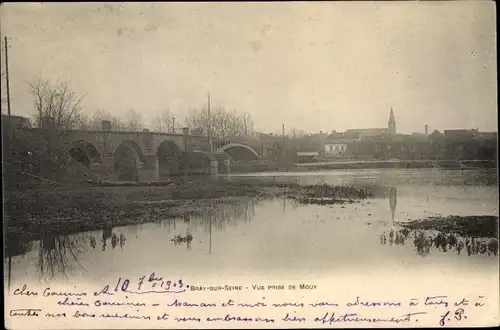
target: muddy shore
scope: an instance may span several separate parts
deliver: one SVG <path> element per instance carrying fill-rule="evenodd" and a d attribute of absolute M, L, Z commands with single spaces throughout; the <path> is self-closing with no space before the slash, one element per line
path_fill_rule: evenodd
<path fill-rule="evenodd" d="M 115 226 L 146 222 L 155 217 L 173 217 L 203 209 L 212 205 L 214 200 L 219 200 L 225 203 L 231 203 L 240 198 L 250 198 L 258 196 L 280 194 L 288 188 L 228 184 L 199 180 L 187 182 L 178 181 L 166 186 L 114 187 L 105 187 L 82 185 L 45 185 L 32 189 L 21 191 L 6 191 L 4 195 L 4 215 L 7 220 L 4 224 L 6 231 L 9 235 L 37 236 L 41 233 L 69 233 L 77 231 L 94 230 L 101 229 L 107 226 Z"/>
<path fill-rule="evenodd" d="M 137 186 L 47 185 L 21 191 L 5 191 L 5 218 L 4 225 L 9 237 L 21 236 L 25 238 L 37 237 L 46 234 L 68 234 L 74 232 L 102 229 L 111 226 L 119 226 L 140 223 L 200 212 L 208 208 L 234 203 L 250 198 L 270 198 L 284 195 L 301 196 L 313 189 L 294 184 L 255 182 L 243 182 L 239 183 L 198 179 L 196 180 L 174 180 L 171 184 L 162 186 L 147 185 Z M 350 194 L 356 190 L 345 190 Z"/>

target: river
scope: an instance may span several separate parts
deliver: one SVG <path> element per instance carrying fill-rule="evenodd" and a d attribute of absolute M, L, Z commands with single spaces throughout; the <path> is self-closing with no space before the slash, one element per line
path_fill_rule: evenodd
<path fill-rule="evenodd" d="M 432 170 L 356 170 L 286 173 L 267 173 L 231 176 L 230 180 L 247 180 L 251 179 L 296 181 L 302 184 L 326 183 L 351 185 L 366 184 L 388 186 L 388 194 L 354 204 L 336 205 L 302 205 L 290 199 L 245 199 L 231 205 L 222 206 L 216 202 L 201 214 L 187 215 L 183 217 L 58 237 L 48 237 L 38 241 L 25 243 L 25 253 L 10 259 L 12 285 L 35 281 L 98 282 L 141 271 L 153 271 L 158 273 L 198 277 L 212 275 L 233 277 L 249 275 L 258 276 L 288 276 L 297 277 L 360 274 L 375 276 L 388 271 L 413 273 L 417 271 L 448 276 L 463 274 L 463 279 L 477 278 L 479 282 L 498 286 L 497 251 L 488 250 L 486 243 L 467 241 L 461 238 L 448 237 L 445 244 L 436 239 L 436 232 L 400 232 L 396 223 L 436 215 L 498 215 L 498 189 L 496 183 L 496 172 L 478 171 L 444 171 Z"/>

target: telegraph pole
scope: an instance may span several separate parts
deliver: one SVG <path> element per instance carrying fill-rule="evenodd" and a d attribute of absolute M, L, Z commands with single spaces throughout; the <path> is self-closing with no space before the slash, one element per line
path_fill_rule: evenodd
<path fill-rule="evenodd" d="M 10 87 L 9 80 L 8 61 L 8 41 L 7 36 L 4 37 L 5 43 L 5 62 L 6 78 L 6 82 L 7 102 L 8 113 L 9 121 L 9 125 L 10 123 L 11 112 L 10 99 Z"/>
<path fill-rule="evenodd" d="M 5 51 L 5 61 L 6 87 L 7 97 L 8 119 L 8 131 L 10 137 L 11 131 L 11 118 L 10 95 L 10 86 L 9 82 L 8 63 L 8 41 L 6 36 L 4 37 L 5 45 L 4 43 Z M 11 285 L 11 281 L 12 275 L 11 277 L 12 267 L 12 256 L 9 256 L 8 261 L 8 290 L 10 291 Z M 4 220 L 4 230 L 7 230 L 8 225 L 6 220 Z M 8 235 L 6 235 L 4 239 L 8 240 Z"/>
<path fill-rule="evenodd" d="M 208 91 L 208 108 L 207 106 L 208 114 L 208 137 L 210 149 L 210 152 L 214 151 L 213 150 L 211 138 L 211 115 L 210 110 L 211 105 L 210 98 L 210 94 Z"/>
<path fill-rule="evenodd" d="M 172 129 L 175 134 L 175 116 L 173 116 L 172 125 Z"/>

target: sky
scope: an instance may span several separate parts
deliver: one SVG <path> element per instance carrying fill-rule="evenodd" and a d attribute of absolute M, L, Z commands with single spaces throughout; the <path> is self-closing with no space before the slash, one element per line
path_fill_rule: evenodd
<path fill-rule="evenodd" d="M 210 91 L 212 106 L 222 105 L 239 113 L 250 113 L 255 129 L 264 132 L 280 132 L 283 123 L 287 129 L 294 128 L 309 132 L 386 127 L 391 105 L 394 110 L 398 133 L 423 132 L 426 124 L 430 129 L 477 128 L 481 131 L 497 131 L 496 55 L 495 4 L 491 1 L 455 1 L 451 2 L 369 2 L 167 3 L 3 3 L 1 9 L 1 34 L 8 37 L 9 72 L 12 114 L 28 116 L 33 113 L 33 101 L 26 82 L 39 78 L 54 82 L 69 81 L 73 92 L 84 96 L 84 112 L 90 115 L 98 108 L 122 117 L 130 107 L 141 113 L 147 126 L 156 115 L 167 108 L 181 120 L 191 108 L 202 108 Z M 5 82 L 2 77 L 2 98 L 5 94 Z M 5 60 L 2 42 L 2 73 Z"/>

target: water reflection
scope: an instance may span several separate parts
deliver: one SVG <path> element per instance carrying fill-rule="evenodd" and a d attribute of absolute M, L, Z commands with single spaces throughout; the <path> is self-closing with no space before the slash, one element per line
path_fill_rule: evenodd
<path fill-rule="evenodd" d="M 182 236 L 178 234 L 171 239 L 172 242 L 173 240 L 174 245 L 178 246 L 184 243 L 186 243 L 187 249 L 190 250 L 191 250 L 191 242 L 193 239 L 193 237 L 189 231 L 189 228 L 185 236 Z"/>
<path fill-rule="evenodd" d="M 8 262 L 7 270 L 8 282 L 8 287 L 9 289 L 11 284 L 12 262 L 12 258 L 16 256 L 25 254 L 33 249 L 33 241 L 28 241 L 21 235 L 14 233 L 13 234 L 7 235 L 6 239 L 5 248 L 5 257 Z"/>
<path fill-rule="evenodd" d="M 78 261 L 78 255 L 81 251 L 81 248 L 78 236 L 74 237 L 70 237 L 66 235 L 61 236 L 49 235 L 42 235 L 39 241 L 37 269 L 41 277 L 46 277 L 51 280 L 57 276 L 67 277 L 70 272 L 74 271 L 72 265 L 72 261 L 74 261 L 82 268 Z"/>
<path fill-rule="evenodd" d="M 397 189 L 396 187 L 392 187 L 389 191 L 389 203 L 392 215 L 392 225 L 394 225 L 395 217 L 395 213 L 397 205 Z"/>
<path fill-rule="evenodd" d="M 249 199 L 244 202 L 240 201 L 230 204 L 223 200 L 212 200 L 209 207 L 200 211 L 187 213 L 180 218 L 169 219 L 158 222 L 168 225 L 168 231 L 176 230 L 176 221 L 181 221 L 187 225 L 185 236 L 178 233 L 170 240 L 177 246 L 186 244 L 188 250 L 191 249 L 191 242 L 193 239 L 191 232 L 192 229 L 200 228 L 208 233 L 208 253 L 212 254 L 212 234 L 213 230 L 218 231 L 223 231 L 228 227 L 235 227 L 243 223 L 249 223 L 255 215 L 255 207 L 256 201 Z"/>
<path fill-rule="evenodd" d="M 79 256 L 90 248 L 95 249 L 97 245 L 97 238 L 92 234 L 88 233 L 68 234 L 62 235 L 43 232 L 34 240 L 27 237 L 12 234 L 8 237 L 6 245 L 6 258 L 8 262 L 8 284 L 10 288 L 12 273 L 12 258 L 20 255 L 24 255 L 34 250 L 36 270 L 38 280 L 51 280 L 57 278 L 67 278 L 71 275 L 77 272 L 86 272 L 85 267 L 79 262 Z M 113 228 L 109 227 L 102 230 L 102 251 L 105 251 L 109 241 L 113 250 L 119 244 L 122 249 L 127 239 L 124 234 L 117 235 L 112 232 Z"/>
<path fill-rule="evenodd" d="M 403 228 L 398 230 L 392 229 L 381 234 L 380 239 L 381 244 L 397 245 L 403 245 L 411 241 L 417 254 L 423 257 L 429 255 L 433 248 L 439 251 L 444 252 L 453 251 L 459 255 L 464 251 L 468 256 L 475 255 L 492 255 L 497 256 L 498 252 L 498 239 L 488 238 L 468 237 L 453 233 L 448 234 L 440 232 L 428 230 Z"/>
<path fill-rule="evenodd" d="M 26 254 L 33 250 L 37 272 L 38 280 L 51 280 L 59 277 L 66 278 L 77 271 L 86 272 L 85 267 L 80 263 L 81 255 L 90 250 L 104 252 L 108 250 L 114 250 L 119 246 L 122 251 L 127 240 L 126 234 L 116 232 L 118 227 L 108 226 L 99 231 L 60 235 L 56 234 L 42 233 L 35 239 L 13 234 L 8 237 L 6 247 L 6 260 L 8 264 L 8 279 L 10 284 L 13 257 Z M 221 200 L 212 200 L 208 208 L 195 212 L 190 212 L 178 217 L 154 221 L 158 227 L 164 228 L 172 235 L 170 241 L 177 247 L 185 244 L 188 250 L 191 250 L 191 244 L 194 238 L 192 232 L 200 229 L 208 234 L 209 240 L 207 250 L 211 253 L 212 231 L 222 231 L 228 227 L 235 227 L 242 223 L 249 223 L 255 214 L 255 202 L 251 200 L 244 202 L 239 201 L 231 203 Z M 127 233 L 136 233 L 136 238 L 140 239 L 140 225 L 127 226 Z M 179 232 L 178 228 L 186 228 L 184 232 Z"/>
<path fill-rule="evenodd" d="M 101 240 L 102 251 L 106 251 L 109 241 L 111 244 L 111 249 L 115 249 L 119 243 L 121 249 L 123 249 L 124 244 L 125 246 L 126 239 L 125 235 L 121 232 L 119 236 L 115 233 L 113 233 L 113 227 L 108 226 L 102 230 Z M 92 249 L 95 249 L 97 246 L 97 239 L 93 235 L 89 235 L 89 244 Z"/>

